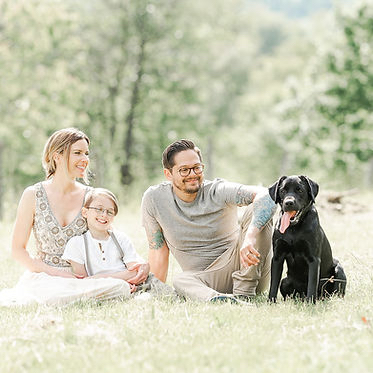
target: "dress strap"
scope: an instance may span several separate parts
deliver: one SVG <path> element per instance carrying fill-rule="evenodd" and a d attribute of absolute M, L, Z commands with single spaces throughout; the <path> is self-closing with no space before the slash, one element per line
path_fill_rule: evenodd
<path fill-rule="evenodd" d="M 124 260 L 124 254 L 123 250 L 120 245 L 113 231 L 108 231 L 109 234 L 118 250 L 121 256 L 122 260 L 123 263 L 126 269 L 128 269 L 126 264 Z"/>

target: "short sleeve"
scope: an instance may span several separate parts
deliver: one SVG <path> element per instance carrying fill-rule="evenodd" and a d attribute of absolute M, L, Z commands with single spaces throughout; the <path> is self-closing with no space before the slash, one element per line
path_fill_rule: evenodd
<path fill-rule="evenodd" d="M 62 258 L 63 259 L 69 262 L 69 261 L 73 261 L 80 264 L 84 264 L 84 247 L 83 236 L 81 235 L 79 236 L 75 236 L 73 237 L 67 242 Z"/>
<path fill-rule="evenodd" d="M 253 201 L 255 196 L 262 188 L 255 186 L 245 185 L 237 183 L 231 182 L 226 181 L 222 179 L 216 179 L 215 193 L 227 204 L 231 204 L 239 206 L 245 206 L 250 205 Z"/>
<path fill-rule="evenodd" d="M 136 250 L 128 236 L 123 232 L 118 231 L 114 231 L 115 236 L 117 239 L 122 249 L 124 254 L 124 258 L 123 258 L 125 263 L 132 262 L 139 262 L 143 263 L 145 262 L 143 258 L 136 252 Z"/>
<path fill-rule="evenodd" d="M 161 231 L 161 228 L 155 217 L 154 210 L 154 205 L 152 195 L 152 191 L 150 187 L 144 194 L 142 200 L 141 208 L 142 212 L 142 224 L 147 234 L 150 234 L 157 231 Z"/>

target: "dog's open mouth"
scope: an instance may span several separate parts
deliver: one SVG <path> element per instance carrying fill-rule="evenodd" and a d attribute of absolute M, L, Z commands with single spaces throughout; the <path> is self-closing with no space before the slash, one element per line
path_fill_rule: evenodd
<path fill-rule="evenodd" d="M 284 233 L 289 226 L 291 221 L 292 221 L 297 213 L 297 211 L 287 211 L 282 213 L 284 214 L 281 216 L 280 227 L 279 229 L 282 234 Z"/>

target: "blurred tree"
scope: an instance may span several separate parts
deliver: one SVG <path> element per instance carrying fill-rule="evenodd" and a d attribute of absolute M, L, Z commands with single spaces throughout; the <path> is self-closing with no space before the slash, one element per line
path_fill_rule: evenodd
<path fill-rule="evenodd" d="M 313 26 L 315 30 L 320 22 L 329 23 L 330 28 L 314 35 L 308 42 L 308 49 L 303 60 L 308 62 L 303 69 L 303 73 L 288 80 L 278 102 L 270 112 L 270 119 L 273 123 L 272 130 L 268 127 L 263 128 L 266 135 L 265 147 L 272 155 L 277 154 L 282 161 L 277 169 L 279 174 L 289 172 L 293 173 L 306 172 L 314 174 L 324 181 L 334 182 L 334 186 L 359 183 L 363 174 L 367 175 L 364 181 L 372 183 L 373 157 L 373 118 L 371 112 L 371 104 L 373 96 L 372 81 L 373 77 L 371 48 L 373 44 L 372 3 L 364 1 L 356 5 L 355 12 L 351 8 L 338 10 L 336 17 L 332 18 L 328 15 L 317 20 Z"/>
<path fill-rule="evenodd" d="M 316 98 L 316 108 L 327 121 L 320 126 L 320 132 L 332 138 L 336 143 L 334 155 L 335 166 L 346 173 L 356 161 L 366 163 L 373 163 L 373 117 L 372 113 L 373 87 L 373 3 L 364 1 L 352 12 L 340 13 L 337 19 L 339 25 L 343 32 L 341 40 L 336 43 L 327 54 L 325 59 L 326 73 L 324 84 L 324 88 Z M 369 180 L 373 184 L 373 175 L 369 175 Z"/>
<path fill-rule="evenodd" d="M 48 135 L 58 128 L 75 125 L 79 114 L 75 103 L 81 95 L 84 88 L 69 72 L 69 61 L 75 57 L 79 48 L 79 40 L 75 39 L 71 33 L 74 23 L 74 15 L 68 13 L 64 5 L 60 3 L 16 0 L 15 2 L 0 0 L 0 49 L 1 53 L 0 68 L 1 79 L 0 92 L 0 109 L 1 121 L 0 134 L 3 145 L 3 155 L 7 160 L 3 162 L 1 170 L 3 186 L 7 193 L 19 194 L 19 189 L 43 177 L 41 165 L 41 153 L 43 145 Z"/>
<path fill-rule="evenodd" d="M 151 182 L 161 178 L 161 152 L 171 141 L 183 137 L 192 138 L 204 151 L 208 177 L 222 176 L 244 182 L 273 181 L 280 172 L 324 169 L 326 177 L 337 167 L 341 170 L 350 170 L 372 158 L 369 142 L 371 118 L 368 103 L 371 98 L 371 26 L 368 6 L 360 15 L 338 18 L 344 33 L 331 32 L 332 18 L 289 20 L 285 15 L 270 11 L 263 3 L 241 0 L 216 0 L 212 2 L 164 0 L 92 0 L 88 2 L 45 0 L 0 0 L 0 131 L 2 162 L 0 170 L 0 211 L 4 195 L 19 194 L 19 190 L 43 177 L 40 159 L 45 140 L 56 129 L 73 126 L 83 129 L 91 138 L 91 167 L 96 175 L 92 184 L 105 186 L 124 196 L 131 190 L 141 191 Z M 251 172 L 242 172 L 242 166 Z M 316 4 L 327 4 L 321 0 Z"/>

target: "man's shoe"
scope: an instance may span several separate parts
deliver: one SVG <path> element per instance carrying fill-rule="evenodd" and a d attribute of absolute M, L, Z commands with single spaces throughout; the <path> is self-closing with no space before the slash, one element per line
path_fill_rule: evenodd
<path fill-rule="evenodd" d="M 254 299 L 254 296 L 242 295 L 234 295 L 234 298 L 239 301 L 247 303 L 251 303 Z"/>
<path fill-rule="evenodd" d="M 237 299 L 236 300 L 234 296 L 224 295 L 218 295 L 220 296 L 216 296 L 210 299 L 210 302 L 217 303 L 226 303 L 228 302 L 233 304 L 237 304 L 239 303 Z"/>

